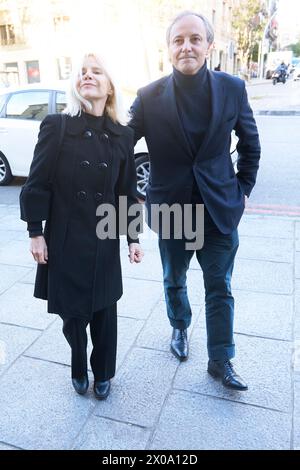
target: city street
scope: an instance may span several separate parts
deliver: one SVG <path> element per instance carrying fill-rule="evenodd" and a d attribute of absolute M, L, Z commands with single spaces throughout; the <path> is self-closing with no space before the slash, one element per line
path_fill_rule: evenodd
<path fill-rule="evenodd" d="M 266 80 L 252 79 L 250 84 L 247 87 L 248 95 L 254 112 L 258 112 L 261 111 L 270 113 L 275 111 L 280 112 L 300 112 L 299 104 L 300 102 L 300 80 L 295 81 L 290 77 L 285 84 L 280 83 L 275 85 L 272 84 L 272 80 Z"/>
<path fill-rule="evenodd" d="M 300 449 L 300 309 L 300 201 L 298 183 L 300 171 L 298 137 L 300 133 L 300 116 L 262 116 L 256 115 L 262 143 L 261 166 L 257 182 L 240 226 L 240 244 L 233 279 L 233 290 L 236 308 L 235 339 L 237 346 L 236 366 L 249 385 L 249 390 L 243 393 L 228 391 L 206 374 L 204 293 L 201 272 L 196 260 L 192 261 L 187 283 L 194 317 L 190 331 L 190 359 L 181 365 L 169 352 L 170 331 L 165 310 L 161 267 L 156 240 L 147 238 L 149 231 L 141 241 L 145 251 L 144 262 L 137 267 L 128 264 L 126 243 L 123 239 L 121 253 L 124 284 L 124 294 L 118 306 L 118 345 L 117 374 L 113 381 L 111 394 L 104 403 L 96 402 L 91 389 L 85 397 L 78 396 L 72 388 L 70 377 L 70 353 L 61 331 L 61 319 L 46 313 L 46 303 L 32 297 L 35 265 L 28 251 L 29 243 L 24 223 L 19 220 L 18 198 L 23 179 L 16 179 L 11 186 L 0 188 L 0 449 L 217 449 Z M 251 96 L 262 90 L 261 85 L 250 85 L 248 89 Z M 266 96 L 261 103 L 270 101 Z"/>

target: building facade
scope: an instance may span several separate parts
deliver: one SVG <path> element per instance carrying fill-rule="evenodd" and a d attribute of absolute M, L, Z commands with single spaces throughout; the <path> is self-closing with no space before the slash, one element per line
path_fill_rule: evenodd
<path fill-rule="evenodd" d="M 157 0 L 91 0 L 87 3 L 83 0 L 0 0 L 0 86 L 41 82 L 50 82 L 68 78 L 72 64 L 72 57 L 82 49 L 104 50 L 114 64 L 114 68 L 123 87 L 132 90 L 170 72 L 170 67 L 165 39 L 165 31 L 170 21 L 179 12 L 186 9 L 202 12 L 212 23 L 215 30 L 215 45 L 208 62 L 210 69 L 220 65 L 220 69 L 229 73 L 236 73 L 239 67 L 237 50 L 232 29 L 232 10 L 239 0 L 201 0 L 195 1 Z"/>

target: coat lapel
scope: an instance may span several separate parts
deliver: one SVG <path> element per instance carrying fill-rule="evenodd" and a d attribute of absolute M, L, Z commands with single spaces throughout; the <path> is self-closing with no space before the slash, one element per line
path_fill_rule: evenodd
<path fill-rule="evenodd" d="M 215 137 L 218 126 L 223 114 L 224 103 L 225 97 L 224 92 L 224 88 L 221 80 L 218 80 L 215 74 L 208 70 L 208 75 L 209 83 L 211 91 L 211 119 L 204 139 L 197 153 L 196 158 L 198 158 L 206 149 L 212 137 Z"/>
<path fill-rule="evenodd" d="M 176 101 L 175 90 L 175 86 L 174 81 L 172 75 L 168 77 L 168 80 L 162 93 L 163 102 L 162 111 L 163 113 L 166 109 L 168 119 L 171 127 L 173 129 L 174 135 L 177 141 L 181 146 L 189 157 L 193 160 L 193 155 L 188 141 L 185 134 L 178 112 Z"/>

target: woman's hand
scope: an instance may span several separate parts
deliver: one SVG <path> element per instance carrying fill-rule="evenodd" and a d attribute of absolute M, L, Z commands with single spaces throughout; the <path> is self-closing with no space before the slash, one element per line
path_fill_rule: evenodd
<path fill-rule="evenodd" d="M 129 244 L 129 257 L 130 263 L 139 263 L 141 262 L 144 255 L 139 243 L 133 243 Z"/>
<path fill-rule="evenodd" d="M 48 258 L 48 253 L 46 241 L 45 242 L 44 236 L 38 236 L 36 237 L 32 237 L 31 240 L 30 252 L 31 252 L 35 261 L 40 264 L 47 264 Z"/>

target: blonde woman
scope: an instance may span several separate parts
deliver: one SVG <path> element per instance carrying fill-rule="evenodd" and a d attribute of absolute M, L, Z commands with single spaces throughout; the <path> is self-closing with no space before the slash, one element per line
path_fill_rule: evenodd
<path fill-rule="evenodd" d="M 97 399 L 106 399 L 110 390 L 110 379 L 115 375 L 117 333 L 117 312 L 116 303 L 122 294 L 122 283 L 118 232 L 115 237 L 106 238 L 97 236 L 96 227 L 99 220 L 95 213 L 99 205 L 109 204 L 117 209 L 119 196 L 127 196 L 128 207 L 136 203 L 136 178 L 133 154 L 133 131 L 122 124 L 123 120 L 118 107 L 116 86 L 102 60 L 97 54 L 89 53 L 84 55 L 78 68 L 73 71 L 65 119 L 65 129 L 60 143 L 62 120 L 60 115 L 48 115 L 42 123 L 28 179 L 22 190 L 20 198 L 21 218 L 28 223 L 28 229 L 31 240 L 31 251 L 38 264 L 34 296 L 48 301 L 48 312 L 60 315 L 63 320 L 63 332 L 71 348 L 71 365 L 72 383 L 77 393 L 85 394 L 89 385 L 87 370 L 87 337 L 86 328 L 89 323 L 93 347 L 90 362 L 94 377 L 94 392 Z M 143 256 L 137 237 L 131 238 L 127 232 L 130 262 L 139 263 Z M 44 233 L 41 223 L 46 220 Z"/>

